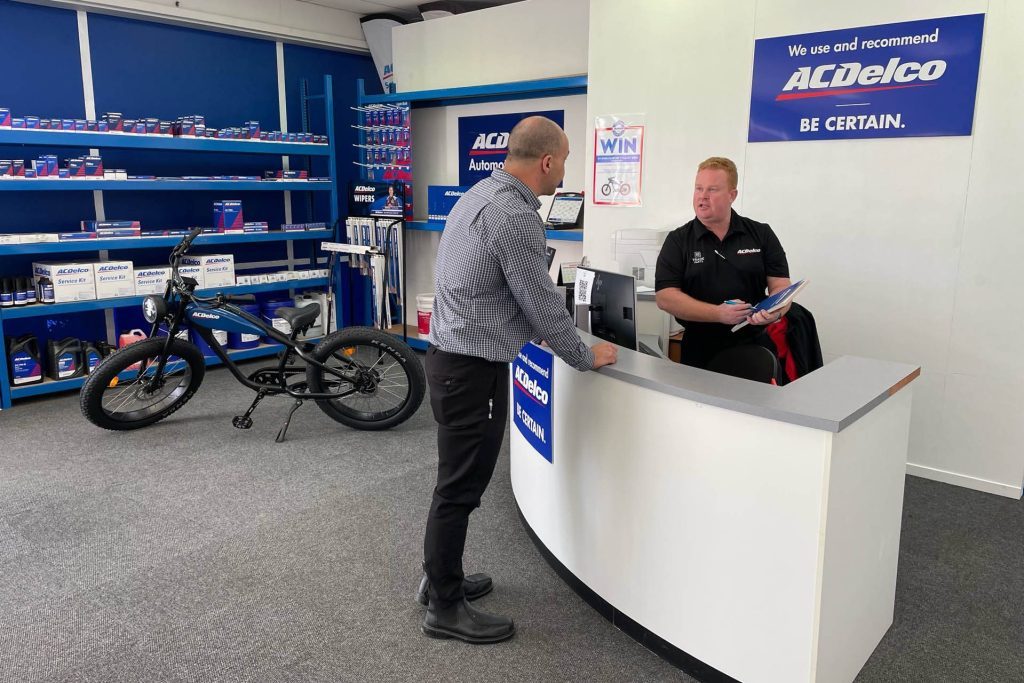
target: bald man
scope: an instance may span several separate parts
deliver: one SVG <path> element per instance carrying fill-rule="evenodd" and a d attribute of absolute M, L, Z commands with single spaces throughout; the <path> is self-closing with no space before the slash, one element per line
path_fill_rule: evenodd
<path fill-rule="evenodd" d="M 479 504 L 492 475 L 505 433 L 509 393 L 509 365 L 523 345 L 539 336 L 570 366 L 585 371 L 616 362 L 616 346 L 603 342 L 589 348 L 581 341 L 563 300 L 548 274 L 545 253 L 545 231 L 539 216 L 539 195 L 551 195 L 562 181 L 569 148 L 567 136 L 553 121 L 543 117 L 528 117 L 511 130 L 505 167 L 473 186 L 451 210 L 438 250 L 435 272 L 435 296 L 426 361 L 431 407 L 438 426 L 438 471 L 424 539 L 424 573 L 416 599 L 428 606 L 422 629 L 429 637 L 454 638 L 476 644 L 500 642 L 516 632 L 511 618 L 484 613 L 468 603 L 492 590 L 492 579 L 484 574 L 464 575 L 462 561 L 469 515 Z"/>

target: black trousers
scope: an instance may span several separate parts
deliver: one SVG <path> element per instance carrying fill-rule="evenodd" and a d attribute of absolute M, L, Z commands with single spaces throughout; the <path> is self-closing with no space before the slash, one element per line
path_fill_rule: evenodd
<path fill-rule="evenodd" d="M 503 440 L 507 420 L 509 381 L 509 365 L 475 357 L 448 353 L 431 346 L 427 351 L 425 365 L 432 411 L 438 424 L 438 460 L 437 480 L 428 517 L 424 542 L 424 568 L 430 581 L 429 599 L 437 606 L 444 607 L 463 599 L 462 583 L 464 576 L 462 561 L 469 516 L 480 504 L 481 498 L 491 479 Z"/>

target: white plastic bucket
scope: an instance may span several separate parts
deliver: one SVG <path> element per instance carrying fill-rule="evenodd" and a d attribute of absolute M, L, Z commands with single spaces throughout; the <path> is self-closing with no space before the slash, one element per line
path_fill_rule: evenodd
<path fill-rule="evenodd" d="M 416 295 L 417 313 L 418 331 L 420 335 L 428 335 L 430 330 L 430 322 L 434 300 L 434 294 L 430 293 L 424 293 Z"/>

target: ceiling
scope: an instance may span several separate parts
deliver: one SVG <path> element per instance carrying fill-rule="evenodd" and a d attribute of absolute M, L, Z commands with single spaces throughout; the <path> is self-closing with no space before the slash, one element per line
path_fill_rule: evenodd
<path fill-rule="evenodd" d="M 418 7 L 430 3 L 431 0 L 300 0 L 300 1 L 348 11 L 361 16 L 369 14 L 384 13 L 395 13 L 405 16 L 418 15 Z M 450 4 L 463 6 L 468 10 L 477 9 L 500 4 L 509 4 L 521 0 L 453 0 Z"/>

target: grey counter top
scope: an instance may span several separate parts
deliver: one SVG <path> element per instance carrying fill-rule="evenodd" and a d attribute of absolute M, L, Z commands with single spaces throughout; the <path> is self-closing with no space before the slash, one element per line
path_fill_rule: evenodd
<path fill-rule="evenodd" d="M 597 370 L 602 374 L 645 388 L 686 399 L 735 411 L 831 432 L 840 432 L 919 375 L 920 368 L 912 365 L 851 356 L 844 356 L 785 386 L 780 387 L 746 380 L 689 367 L 621 348 L 617 363 Z M 592 344 L 600 340 L 586 333 L 580 333 L 585 342 Z"/>

